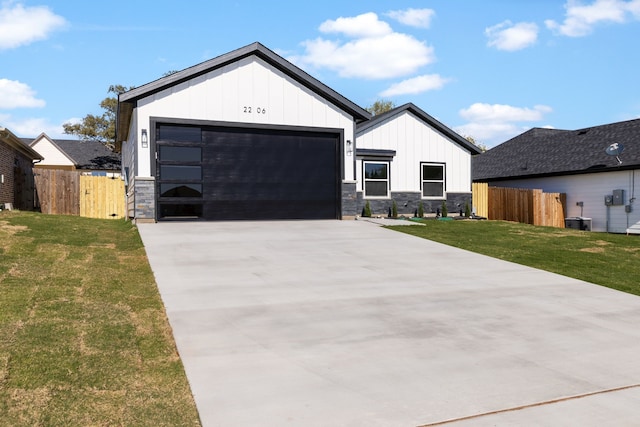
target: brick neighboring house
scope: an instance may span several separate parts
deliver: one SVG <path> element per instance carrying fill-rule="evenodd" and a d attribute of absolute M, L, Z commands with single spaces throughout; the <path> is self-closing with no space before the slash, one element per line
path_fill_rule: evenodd
<path fill-rule="evenodd" d="M 41 161 L 43 158 L 38 152 L 26 145 L 10 131 L 4 127 L 0 127 L 0 204 L 4 209 L 6 204 L 10 204 L 14 208 L 24 210 L 33 210 L 34 206 L 34 187 L 33 165 L 34 161 Z"/>

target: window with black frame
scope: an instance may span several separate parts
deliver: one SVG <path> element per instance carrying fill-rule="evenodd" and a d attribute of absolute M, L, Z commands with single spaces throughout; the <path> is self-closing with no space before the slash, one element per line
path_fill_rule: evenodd
<path fill-rule="evenodd" d="M 363 161 L 363 169 L 364 197 L 376 197 L 385 198 L 389 196 L 389 162 L 381 161 Z"/>
<path fill-rule="evenodd" d="M 445 197 L 445 192 L 446 188 L 445 183 L 445 165 L 437 163 L 421 163 L 421 180 L 422 198 L 435 198 L 440 199 Z"/>

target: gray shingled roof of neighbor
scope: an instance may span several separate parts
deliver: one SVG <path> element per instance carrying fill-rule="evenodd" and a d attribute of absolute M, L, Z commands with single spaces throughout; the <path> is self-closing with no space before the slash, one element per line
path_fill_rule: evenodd
<path fill-rule="evenodd" d="M 533 128 L 479 155 L 472 157 L 472 176 L 474 181 L 494 180 L 565 175 L 635 169 L 640 168 L 640 119 L 631 120 L 576 130 L 563 130 L 540 128 Z M 622 163 L 605 152 L 606 148 L 615 143 L 623 145 L 624 149 L 619 158 Z"/>
<path fill-rule="evenodd" d="M 451 129 L 434 118 L 412 103 L 407 103 L 378 115 L 367 121 L 357 124 L 356 133 L 357 135 L 376 125 L 392 118 L 406 111 L 409 111 L 433 128 L 459 145 L 474 154 L 480 153 L 480 149 L 458 134 Z"/>
<path fill-rule="evenodd" d="M 73 161 L 77 169 L 92 170 L 114 170 L 119 171 L 121 168 L 121 157 L 119 153 L 114 152 L 103 144 L 97 141 L 89 141 L 65 139 L 51 139 L 56 146 L 67 155 L 70 160 Z M 35 139 L 21 138 L 26 145 L 32 144 Z"/>

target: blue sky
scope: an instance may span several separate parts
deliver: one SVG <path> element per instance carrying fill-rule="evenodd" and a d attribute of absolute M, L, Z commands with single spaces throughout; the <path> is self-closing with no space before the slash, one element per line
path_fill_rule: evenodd
<path fill-rule="evenodd" d="M 170 1 L 0 0 L 0 124 L 22 137 L 34 137 L 44 132 L 54 137 L 64 137 L 61 124 L 101 112 L 99 105 L 111 83 L 137 87 L 161 77 L 165 72 L 184 69 L 258 40 L 363 108 L 381 98 L 400 105 L 410 101 L 456 131 L 491 147 L 534 127 L 574 129 L 640 118 L 640 0 L 514 0 L 333 1 L 307 2 L 271 1 Z"/>

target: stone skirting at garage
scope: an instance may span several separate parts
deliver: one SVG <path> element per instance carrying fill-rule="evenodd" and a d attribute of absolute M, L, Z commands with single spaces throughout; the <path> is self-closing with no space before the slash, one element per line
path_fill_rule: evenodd
<path fill-rule="evenodd" d="M 435 200 L 431 200 L 421 199 L 421 192 L 391 192 L 391 197 L 386 199 L 363 199 L 363 192 L 357 192 L 357 209 L 358 215 L 362 214 L 366 201 L 369 201 L 372 215 L 378 215 L 387 216 L 395 199 L 398 215 L 413 216 L 417 211 L 420 202 L 422 202 L 425 214 L 436 214 L 442 206 L 443 199 Z M 466 203 L 472 206 L 472 193 L 447 193 L 446 202 L 447 209 L 450 215 L 457 215 L 461 211 L 464 213 Z"/>
<path fill-rule="evenodd" d="M 342 181 L 342 203 L 341 211 L 342 219 L 349 219 L 354 217 L 360 214 L 360 211 L 358 209 L 358 197 L 356 189 L 356 181 Z"/>
<path fill-rule="evenodd" d="M 155 179 L 152 177 L 137 177 L 135 180 L 134 192 L 135 204 L 135 219 L 139 221 L 156 221 L 156 214 Z"/>

